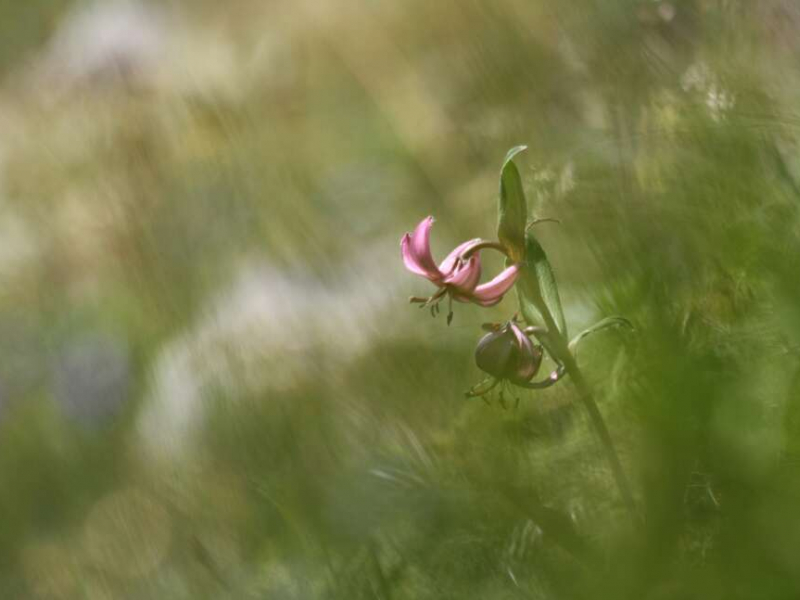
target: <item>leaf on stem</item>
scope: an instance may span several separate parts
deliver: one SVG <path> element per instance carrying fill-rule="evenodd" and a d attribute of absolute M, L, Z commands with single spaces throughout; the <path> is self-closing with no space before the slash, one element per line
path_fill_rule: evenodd
<path fill-rule="evenodd" d="M 632 331 L 634 328 L 633 324 L 626 318 L 619 316 L 612 316 L 603 319 L 597 323 L 589 327 L 581 332 L 570 341 L 569 346 L 569 350 L 575 354 L 578 345 L 583 339 L 592 334 L 613 327 L 623 327 Z"/>
<path fill-rule="evenodd" d="M 500 193 L 498 211 L 498 239 L 506 247 L 513 262 L 522 262 L 525 251 L 525 233 L 527 218 L 527 204 L 519 171 L 513 160 L 516 155 L 527 149 L 525 145 L 512 148 L 507 154 L 501 170 L 500 183 Z"/>
<path fill-rule="evenodd" d="M 521 311 L 527 322 L 532 325 L 543 324 L 548 331 L 548 336 L 559 335 L 566 341 L 567 333 L 566 323 L 554 274 L 543 248 L 529 230 L 525 237 L 525 256 L 517 283 L 517 287 Z"/>

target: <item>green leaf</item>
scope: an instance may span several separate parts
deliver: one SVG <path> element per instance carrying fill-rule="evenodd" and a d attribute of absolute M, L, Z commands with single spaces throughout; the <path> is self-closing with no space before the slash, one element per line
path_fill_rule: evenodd
<path fill-rule="evenodd" d="M 632 323 L 626 318 L 618 316 L 612 316 L 603 319 L 597 323 L 591 326 L 580 333 L 569 343 L 569 350 L 574 353 L 579 343 L 586 337 L 594 333 L 613 327 L 624 327 L 633 330 L 634 328 Z"/>
<path fill-rule="evenodd" d="M 528 323 L 532 325 L 541 324 L 548 330 L 548 336 L 559 335 L 566 341 L 567 329 L 556 281 L 551 267 L 544 250 L 530 230 L 525 237 L 525 257 L 521 265 L 521 270 L 517 285 L 521 312 Z"/>
<path fill-rule="evenodd" d="M 513 160 L 516 155 L 525 150 L 527 146 L 517 146 L 508 151 L 502 167 L 500 179 L 500 194 L 498 210 L 498 227 L 497 232 L 499 241 L 507 248 L 510 256 L 514 262 L 521 262 L 524 256 L 525 248 L 525 233 L 527 218 L 527 205 L 520 174 Z"/>

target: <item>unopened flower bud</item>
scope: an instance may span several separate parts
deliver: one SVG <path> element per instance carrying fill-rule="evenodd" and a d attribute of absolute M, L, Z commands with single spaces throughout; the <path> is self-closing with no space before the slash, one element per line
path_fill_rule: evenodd
<path fill-rule="evenodd" d="M 500 380 L 508 380 L 513 383 L 525 383 L 531 380 L 538 371 L 541 364 L 543 354 L 541 348 L 533 344 L 529 338 L 514 321 L 509 321 L 506 325 L 502 326 L 487 334 L 479 341 L 475 353 L 476 364 L 483 371 Z"/>

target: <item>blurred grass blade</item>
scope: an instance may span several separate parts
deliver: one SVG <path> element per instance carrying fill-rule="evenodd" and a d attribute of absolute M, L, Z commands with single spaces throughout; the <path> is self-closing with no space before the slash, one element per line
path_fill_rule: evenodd
<path fill-rule="evenodd" d="M 557 331 L 563 338 L 567 338 L 567 329 L 556 281 L 551 267 L 544 250 L 530 230 L 525 237 L 525 256 L 517 286 L 521 312 L 527 321 L 531 324 L 543 324 L 547 329 L 550 335 Z"/>
<path fill-rule="evenodd" d="M 527 217 L 527 204 L 519 172 L 513 160 L 516 155 L 528 148 L 522 145 L 512 148 L 507 154 L 501 170 L 500 183 L 500 194 L 498 212 L 498 238 L 506 247 L 513 261 L 518 263 L 523 260 L 525 249 L 525 232 Z"/>
<path fill-rule="evenodd" d="M 592 334 L 613 327 L 624 327 L 634 331 L 634 325 L 626 318 L 618 316 L 612 316 L 603 319 L 597 323 L 589 327 L 581 332 L 570 341 L 569 346 L 570 351 L 574 353 L 578 345 L 583 339 Z"/>

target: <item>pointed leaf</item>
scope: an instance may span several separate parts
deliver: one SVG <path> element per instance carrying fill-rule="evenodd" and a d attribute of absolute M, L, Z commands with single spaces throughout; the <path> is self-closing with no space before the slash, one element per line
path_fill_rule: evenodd
<path fill-rule="evenodd" d="M 579 343 L 586 337 L 594 333 L 613 327 L 625 327 L 631 330 L 634 329 L 633 324 L 626 318 L 618 316 L 612 316 L 603 319 L 597 323 L 591 326 L 580 333 L 570 342 L 569 347 L 570 351 L 574 353 Z"/>
<path fill-rule="evenodd" d="M 526 235 L 525 256 L 517 286 L 521 312 L 528 323 L 532 325 L 543 324 L 548 331 L 547 336 L 559 335 L 566 341 L 567 333 L 566 324 L 555 278 L 545 252 L 530 231 Z"/>
<path fill-rule="evenodd" d="M 514 262 L 521 262 L 523 258 L 525 249 L 525 232 L 527 217 L 527 204 L 519 172 L 513 160 L 516 155 L 525 150 L 527 146 L 517 146 L 508 151 L 502 167 L 500 179 L 500 195 L 498 211 L 498 238 L 507 248 L 511 257 Z"/>

